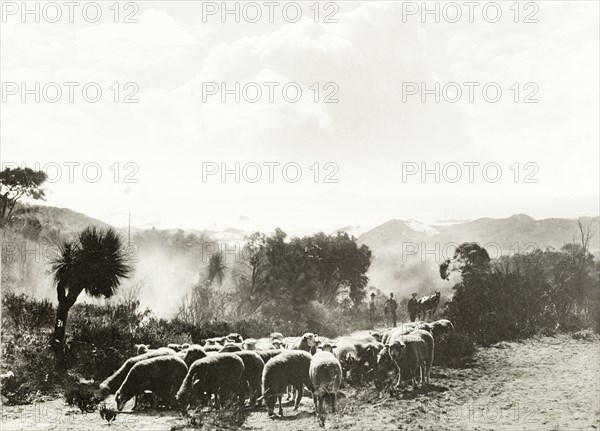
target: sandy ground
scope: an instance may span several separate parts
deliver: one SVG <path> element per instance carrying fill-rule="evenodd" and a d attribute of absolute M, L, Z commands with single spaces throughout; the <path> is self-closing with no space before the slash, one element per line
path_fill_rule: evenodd
<path fill-rule="evenodd" d="M 529 340 L 518 343 L 501 343 L 497 346 L 478 350 L 474 367 L 464 369 L 434 368 L 430 388 L 414 394 L 408 390 L 397 397 L 380 396 L 372 390 L 358 396 L 348 390 L 348 399 L 340 401 L 338 414 L 328 414 L 325 429 L 388 430 L 406 429 L 425 430 L 585 430 L 600 429 L 600 343 L 574 340 L 566 336 Z M 190 421 L 171 411 L 154 411 L 120 414 L 116 422 L 109 425 L 96 413 L 82 414 L 67 406 L 60 399 L 26 406 L 2 406 L 1 430 L 94 430 L 191 430 Z M 241 429 L 300 430 L 319 429 L 313 411 L 312 400 L 304 397 L 299 411 L 294 412 L 290 406 L 284 407 L 284 419 L 267 418 L 266 411 L 251 412 Z M 220 425 L 207 419 L 202 429 L 215 429 Z"/>

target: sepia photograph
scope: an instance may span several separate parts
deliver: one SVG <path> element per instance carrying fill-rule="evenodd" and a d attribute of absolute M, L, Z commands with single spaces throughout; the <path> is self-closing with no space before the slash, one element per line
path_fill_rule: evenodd
<path fill-rule="evenodd" d="M 451 431 L 600 430 L 600 0 L 404 1 L 400 0 L 328 1 L 79 0 L 75 1 L 0 0 L 0 427 L 3 431 L 390 430 Z"/>

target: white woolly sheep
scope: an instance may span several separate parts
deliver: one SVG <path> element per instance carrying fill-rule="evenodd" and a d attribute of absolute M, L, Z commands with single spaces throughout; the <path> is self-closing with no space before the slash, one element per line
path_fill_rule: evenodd
<path fill-rule="evenodd" d="M 115 397 L 117 405 L 117 409 L 121 411 L 128 400 L 135 396 L 142 395 L 144 391 L 149 390 L 163 400 L 166 406 L 170 406 L 174 399 L 175 395 L 187 373 L 188 369 L 184 361 L 175 355 L 166 355 L 147 359 L 137 362 L 131 369 L 120 387 L 117 391 Z"/>
<path fill-rule="evenodd" d="M 324 426 L 325 420 L 325 410 L 324 401 L 326 397 L 330 400 L 332 411 L 336 412 L 337 395 L 341 382 L 342 369 L 339 360 L 330 352 L 322 351 L 317 353 L 312 357 L 309 370 L 309 374 L 313 388 L 313 401 L 315 406 L 315 410 L 320 426 Z"/>

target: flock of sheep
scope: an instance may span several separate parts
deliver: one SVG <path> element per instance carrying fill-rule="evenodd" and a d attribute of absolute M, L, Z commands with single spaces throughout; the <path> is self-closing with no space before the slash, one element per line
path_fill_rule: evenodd
<path fill-rule="evenodd" d="M 454 329 L 450 321 L 444 319 L 432 322 L 412 322 L 382 331 L 361 331 L 334 340 L 308 333 L 299 338 L 286 338 L 280 333 L 273 333 L 267 338 L 243 340 L 239 334 L 205 340 L 200 344 L 170 344 L 166 347 L 151 349 L 145 345 L 136 345 L 137 355 L 128 359 L 116 372 L 100 384 L 99 393 L 103 400 L 114 393 L 117 407 L 120 412 L 128 401 L 149 391 L 162 400 L 164 405 L 186 411 L 191 405 L 212 403 L 218 410 L 224 401 L 239 397 L 240 407 L 247 399 L 249 406 L 266 404 L 269 416 L 275 416 L 274 410 L 277 401 L 279 416 L 283 416 L 282 397 L 287 393 L 288 397 L 296 396 L 294 410 L 298 408 L 306 388 L 312 393 L 317 419 L 322 427 L 325 421 L 325 400 L 335 412 L 339 388 L 347 382 L 365 378 L 375 372 L 398 372 L 397 386 L 401 385 L 404 378 L 410 378 L 413 389 L 417 389 L 417 374 L 421 385 L 428 384 L 436 339 Z"/>

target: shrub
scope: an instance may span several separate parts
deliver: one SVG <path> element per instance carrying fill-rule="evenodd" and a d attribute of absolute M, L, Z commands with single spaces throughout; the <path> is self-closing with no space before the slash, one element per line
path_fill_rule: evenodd
<path fill-rule="evenodd" d="M 466 366 L 472 359 L 475 352 L 475 346 L 467 334 L 460 333 L 452 333 L 441 336 L 435 346 L 434 361 L 434 365 L 440 365 L 458 367 Z"/>

